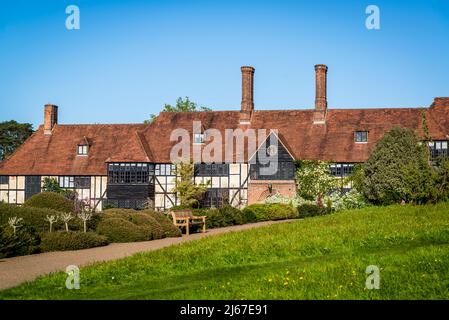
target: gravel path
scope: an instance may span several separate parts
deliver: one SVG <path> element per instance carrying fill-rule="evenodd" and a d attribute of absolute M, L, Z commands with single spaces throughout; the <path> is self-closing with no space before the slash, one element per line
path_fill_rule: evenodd
<path fill-rule="evenodd" d="M 279 223 L 284 223 L 293 220 L 285 220 L 283 221 L 271 221 L 242 225 L 209 230 L 205 233 L 197 233 L 177 238 L 168 238 L 150 241 L 129 243 L 114 243 L 107 246 L 74 251 L 54 252 L 8 258 L 0 260 L 0 290 L 16 286 L 24 282 L 33 280 L 40 276 L 59 271 L 64 271 L 68 265 L 76 265 L 80 267 L 97 262 L 114 260 L 126 257 L 134 254 L 140 252 L 157 250 L 168 246 L 175 245 L 210 236 L 242 230 Z"/>

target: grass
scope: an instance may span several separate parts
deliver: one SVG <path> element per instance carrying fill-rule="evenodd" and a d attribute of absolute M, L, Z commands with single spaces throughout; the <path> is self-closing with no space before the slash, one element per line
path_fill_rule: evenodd
<path fill-rule="evenodd" d="M 128 258 L 81 268 L 81 290 L 67 290 L 65 286 L 66 274 L 61 272 L 40 278 L 33 282 L 0 292 L 0 298 L 5 299 L 449 299 L 449 203 L 424 206 L 405 206 L 375 207 L 337 213 L 331 215 L 286 223 L 207 238 L 153 252 L 138 254 Z M 368 290 L 365 285 L 367 276 L 365 270 L 370 264 L 380 267 L 380 290 Z"/>

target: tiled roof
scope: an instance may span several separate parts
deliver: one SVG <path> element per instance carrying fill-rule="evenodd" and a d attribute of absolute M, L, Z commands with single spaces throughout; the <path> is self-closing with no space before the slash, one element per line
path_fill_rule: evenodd
<path fill-rule="evenodd" d="M 8 159 L 0 164 L 0 175 L 106 175 L 106 162 L 145 162 L 166 163 L 170 162 L 170 149 L 178 142 L 169 140 L 173 129 L 185 129 L 191 134 L 193 121 L 201 121 L 203 130 L 211 128 L 218 129 L 224 138 L 225 129 L 277 129 L 281 140 L 296 159 L 316 159 L 340 162 L 361 162 L 366 160 L 377 142 L 387 131 L 395 126 L 400 126 L 413 129 L 424 138 L 422 113 L 425 114 L 430 136 L 435 140 L 446 140 L 449 133 L 449 99 L 445 98 L 436 102 L 429 108 L 328 109 L 325 125 L 313 124 L 314 110 L 255 110 L 252 115 L 250 125 L 239 125 L 240 111 L 221 111 L 178 113 L 161 113 L 152 124 L 104 125 L 56 125 L 51 135 L 44 135 L 42 126 Z M 86 140 L 90 143 L 89 156 L 76 156 L 76 145 Z M 354 131 L 369 131 L 368 143 L 354 143 Z"/>
<path fill-rule="evenodd" d="M 133 143 L 129 143 L 136 135 L 136 131 L 143 129 L 146 125 L 140 124 L 127 124 L 123 125 L 56 125 L 51 135 L 44 135 L 43 125 L 8 159 L 0 163 L 0 175 L 106 175 L 105 161 L 114 155 L 123 152 L 124 148 L 135 147 Z M 85 156 L 77 156 L 77 145 L 84 141 L 85 136 L 89 142 L 89 154 Z M 140 155 L 136 153 L 136 157 Z"/>

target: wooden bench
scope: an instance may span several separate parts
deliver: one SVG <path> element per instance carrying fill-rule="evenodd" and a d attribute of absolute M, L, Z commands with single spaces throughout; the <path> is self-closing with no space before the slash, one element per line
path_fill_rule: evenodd
<path fill-rule="evenodd" d="M 190 231 L 190 227 L 196 225 L 202 225 L 202 233 L 206 232 L 206 216 L 195 216 L 193 215 L 191 210 L 173 210 L 175 211 L 171 211 L 171 213 L 173 220 L 174 225 L 180 227 L 180 228 L 185 227 L 186 229 L 186 235 L 189 235 Z"/>

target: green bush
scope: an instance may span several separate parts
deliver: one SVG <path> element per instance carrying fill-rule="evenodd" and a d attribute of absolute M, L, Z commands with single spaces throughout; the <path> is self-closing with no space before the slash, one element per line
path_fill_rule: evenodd
<path fill-rule="evenodd" d="M 40 248 L 45 252 L 52 251 L 56 251 L 77 250 L 90 248 L 107 245 L 108 243 L 107 238 L 92 232 L 75 232 L 71 231 L 67 232 L 63 231 L 59 231 L 57 232 L 47 232 L 42 234 Z"/>
<path fill-rule="evenodd" d="M 165 237 L 174 237 L 181 236 L 180 230 L 172 224 L 172 222 L 165 217 L 163 213 L 155 212 L 151 210 L 138 211 L 130 209 L 123 209 L 113 208 L 104 211 L 97 228 L 98 232 L 106 235 L 111 242 L 125 242 L 142 241 L 158 239 Z M 108 221 L 112 219 L 112 222 Z"/>
<path fill-rule="evenodd" d="M 51 192 L 43 192 L 32 196 L 32 197 L 25 201 L 24 206 L 30 207 L 45 208 L 51 209 L 62 212 L 75 212 L 75 206 L 73 201 L 71 201 L 62 195 L 57 193 Z"/>
<path fill-rule="evenodd" d="M 165 237 L 178 237 L 182 236 L 181 231 L 180 229 L 173 224 L 172 220 L 171 220 L 163 213 L 150 210 L 144 210 L 143 213 L 145 213 L 149 215 L 155 219 L 160 225 L 162 229 L 162 236 Z"/>
<path fill-rule="evenodd" d="M 25 255 L 36 253 L 40 251 L 39 247 L 40 239 L 39 235 L 35 231 L 32 227 L 24 226 L 18 227 L 14 235 L 13 229 L 5 224 L 4 226 L 0 226 L 0 258 L 4 258 L 16 256 Z"/>
<path fill-rule="evenodd" d="M 212 209 L 205 208 L 197 209 L 191 209 L 194 216 L 206 216 L 206 227 L 209 229 L 252 223 L 260 221 L 287 219 L 297 218 L 298 214 L 296 208 L 291 205 L 276 203 L 271 204 L 256 204 L 250 205 L 241 210 L 238 209 L 229 205 L 220 208 Z"/>
<path fill-rule="evenodd" d="M 146 213 L 136 212 L 138 213 L 134 213 L 131 217 L 131 222 L 132 222 L 138 226 L 145 227 L 148 231 L 148 240 L 152 240 L 159 239 L 163 238 L 164 235 L 162 227 L 156 219 L 150 215 Z"/>
<path fill-rule="evenodd" d="M 304 204 L 300 206 L 299 206 L 297 210 L 298 212 L 298 217 L 302 218 L 318 216 L 323 215 L 330 213 L 331 209 L 327 209 L 327 208 L 312 204 Z"/>
<path fill-rule="evenodd" d="M 246 216 L 238 209 L 228 205 L 221 208 L 215 209 L 195 209 L 192 211 L 194 215 L 199 216 L 206 216 L 206 227 L 210 229 L 213 228 L 223 227 L 242 224 L 247 223 L 252 221 L 246 221 Z"/>
<path fill-rule="evenodd" d="M 284 204 L 276 203 L 270 204 L 253 204 L 246 207 L 242 210 L 243 214 L 246 218 L 246 221 L 251 222 L 261 221 L 276 220 L 297 218 L 298 214 L 296 210 L 293 206 Z M 248 221 L 252 219 L 254 221 Z"/>
<path fill-rule="evenodd" d="M 252 204 L 247 206 L 242 210 L 245 216 L 253 217 L 254 221 L 254 222 L 270 220 L 269 219 L 267 208 L 270 204 Z"/>
<path fill-rule="evenodd" d="M 49 231 L 49 223 L 45 219 L 47 215 L 54 215 L 58 216 L 62 213 L 52 209 L 23 206 L 19 206 L 2 203 L 0 203 L 0 225 L 4 225 L 8 223 L 8 219 L 15 216 L 19 218 L 23 218 L 23 224 L 26 226 L 32 226 L 38 233 L 43 232 Z M 82 230 L 82 221 L 75 216 L 69 223 L 69 230 Z M 64 223 L 60 219 L 55 223 L 53 225 L 53 230 L 61 230 L 65 229 Z M 87 225 L 91 228 L 91 222 Z"/>
<path fill-rule="evenodd" d="M 98 225 L 97 230 L 98 233 L 107 237 L 110 242 L 133 242 L 150 240 L 149 229 L 135 224 L 128 220 L 123 219 L 119 218 L 103 218 Z"/>
<path fill-rule="evenodd" d="M 400 201 L 423 203 L 433 200 L 436 192 L 433 168 L 429 165 L 429 151 L 426 143 L 420 143 L 420 139 L 413 130 L 396 127 L 389 131 L 377 143 L 367 162 L 363 165 L 361 173 L 363 174 L 361 181 L 357 181 L 356 185 L 368 200 L 373 203 L 379 205 L 387 205 L 402 202 Z"/>

